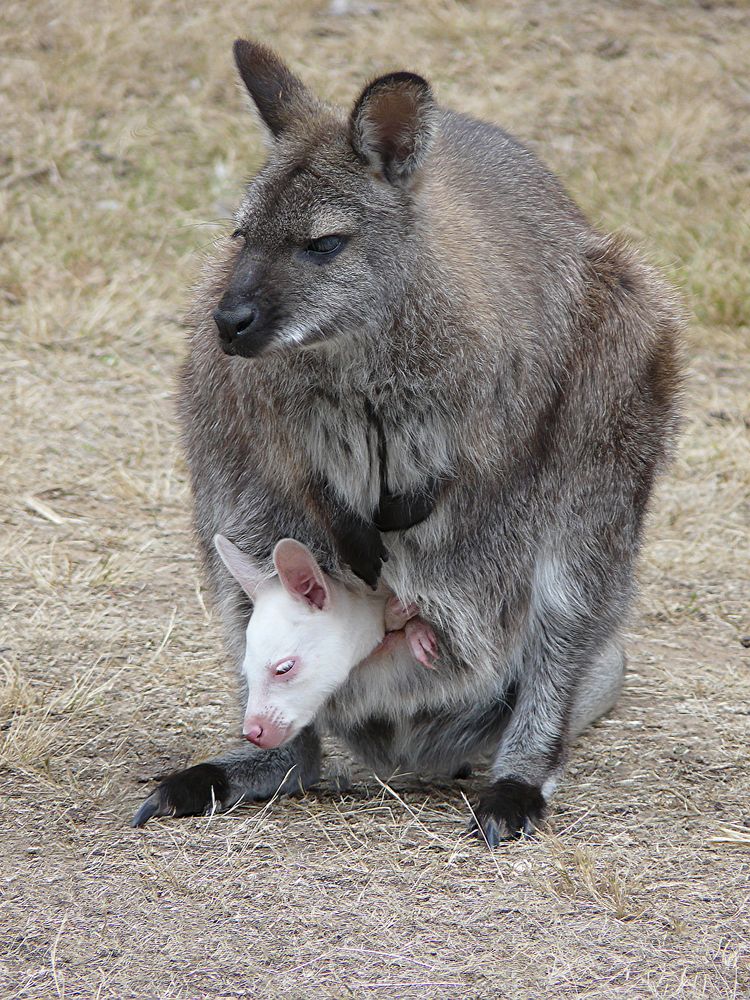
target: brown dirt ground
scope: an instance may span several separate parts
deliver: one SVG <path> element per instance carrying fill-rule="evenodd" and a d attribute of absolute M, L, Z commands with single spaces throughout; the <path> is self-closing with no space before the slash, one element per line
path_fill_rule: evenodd
<path fill-rule="evenodd" d="M 750 996 L 750 783 L 748 769 L 750 652 L 739 640 L 750 633 L 750 329 L 748 320 L 750 101 L 750 11 L 746 2 L 429 2 L 186 2 L 5 2 L 0 13 L 0 319 L 2 445 L 0 483 L 0 662 L 4 686 L 0 717 L 0 993 L 3 997 L 230 998 L 738 998 Z M 631 623 L 629 680 L 617 710 L 580 739 L 545 833 L 493 853 L 460 838 L 473 785 L 435 786 L 401 775 L 384 782 L 359 770 L 304 797 L 208 818 L 157 822 L 138 832 L 126 824 L 154 776 L 209 755 L 231 737 L 237 704 L 196 568 L 171 400 L 173 374 L 182 350 L 181 320 L 201 249 L 223 230 L 243 180 L 259 163 L 260 144 L 234 80 L 228 47 L 237 34 L 255 35 L 279 47 L 303 76 L 327 96 L 349 101 L 367 74 L 406 66 L 431 76 L 444 102 L 501 122 L 534 143 L 596 221 L 641 243 L 684 292 L 690 314 L 687 419 L 680 453 L 657 498 L 642 566 L 642 596 Z"/>

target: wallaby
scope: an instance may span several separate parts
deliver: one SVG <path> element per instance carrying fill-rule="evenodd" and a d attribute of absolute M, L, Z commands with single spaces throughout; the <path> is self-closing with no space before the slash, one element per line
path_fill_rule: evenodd
<path fill-rule="evenodd" d="M 614 705 L 625 665 L 619 635 L 633 592 L 634 567 L 655 474 L 663 467 L 675 432 L 680 381 L 678 309 L 657 276 L 621 240 L 595 232 L 560 184 L 527 148 L 501 129 L 439 107 L 426 80 L 405 71 L 382 76 L 365 87 L 349 114 L 320 102 L 268 47 L 242 40 L 235 43 L 236 65 L 268 133 L 269 159 L 246 190 L 232 237 L 222 244 L 201 292 L 180 389 L 180 417 L 193 488 L 196 533 L 224 622 L 230 658 L 241 664 L 251 601 L 214 551 L 212 536 L 222 531 L 270 575 L 273 547 L 282 538 L 297 538 L 311 550 L 327 573 L 364 593 L 382 581 L 404 605 L 415 603 L 438 639 L 442 667 L 426 671 L 404 643 L 365 670 L 352 670 L 301 732 L 278 748 L 263 749 L 247 744 L 167 778 L 151 795 L 135 819 L 193 813 L 309 786 L 320 777 L 320 732 L 331 732 L 374 768 L 454 773 L 465 761 L 491 754 L 491 782 L 474 809 L 475 831 L 491 845 L 532 830 L 544 812 L 577 732 Z"/>

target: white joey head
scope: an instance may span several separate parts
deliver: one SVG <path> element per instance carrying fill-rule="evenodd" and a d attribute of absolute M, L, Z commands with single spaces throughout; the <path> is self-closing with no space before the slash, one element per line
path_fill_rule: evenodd
<path fill-rule="evenodd" d="M 253 601 L 253 611 L 247 627 L 243 670 L 248 686 L 248 700 L 243 729 L 244 736 L 259 747 L 272 748 L 287 742 L 312 720 L 329 696 L 348 679 L 349 673 L 381 643 L 385 634 L 385 596 L 355 593 L 323 572 L 311 551 L 297 540 L 283 539 L 274 547 L 273 561 L 277 576 L 270 577 L 248 556 L 222 535 L 216 535 L 213 542 L 225 566 Z"/>

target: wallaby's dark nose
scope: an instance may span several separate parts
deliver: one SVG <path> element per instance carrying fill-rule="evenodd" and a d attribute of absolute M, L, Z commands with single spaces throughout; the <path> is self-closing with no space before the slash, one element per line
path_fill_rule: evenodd
<path fill-rule="evenodd" d="M 223 347 L 229 346 L 238 339 L 253 331 L 259 324 L 260 312 L 256 304 L 248 302 L 229 308 L 222 308 L 221 306 L 214 311 L 213 315 Z"/>

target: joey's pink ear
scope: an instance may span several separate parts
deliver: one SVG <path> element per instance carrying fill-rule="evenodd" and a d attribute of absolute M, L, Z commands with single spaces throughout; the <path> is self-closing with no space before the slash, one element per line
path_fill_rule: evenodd
<path fill-rule="evenodd" d="M 250 598 L 254 600 L 256 592 L 259 586 L 268 577 L 258 567 L 250 557 L 221 534 L 216 534 L 213 539 L 215 547 L 224 564 L 231 574 L 237 581 Z"/>
<path fill-rule="evenodd" d="M 330 590 L 325 575 L 308 548 L 294 539 L 282 539 L 276 546 L 273 553 L 273 561 L 282 584 L 289 594 L 306 602 L 319 610 L 327 610 L 330 605 Z"/>

